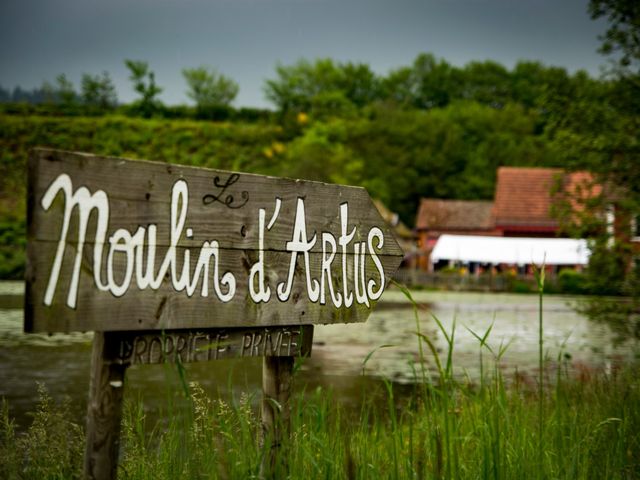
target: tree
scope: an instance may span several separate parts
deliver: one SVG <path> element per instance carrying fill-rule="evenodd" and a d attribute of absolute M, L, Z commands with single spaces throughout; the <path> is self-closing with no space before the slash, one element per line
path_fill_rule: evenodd
<path fill-rule="evenodd" d="M 502 65 L 493 61 L 485 61 L 483 62 L 471 62 L 464 67 L 462 74 L 463 78 L 462 97 L 466 99 L 471 99 L 489 106 L 501 108 L 513 98 L 512 90 L 511 73 Z"/>
<path fill-rule="evenodd" d="M 636 209 L 640 209 L 640 144 L 638 140 L 638 131 L 640 131 L 640 3 L 634 0 L 590 0 L 589 11 L 593 20 L 605 16 L 609 23 L 605 35 L 600 36 L 602 43 L 599 51 L 606 55 L 619 54 L 618 63 L 620 68 L 615 71 L 614 79 L 610 86 L 608 98 L 611 113 L 608 123 L 599 122 L 589 134 L 598 137 L 597 150 L 600 155 L 596 158 L 598 171 L 613 185 L 625 186 L 626 196 L 629 201 L 634 204 Z"/>
<path fill-rule="evenodd" d="M 347 62 L 349 63 L 339 64 L 340 74 L 339 82 L 337 86 L 339 90 L 343 93 L 345 98 L 351 101 L 356 107 L 361 108 L 381 98 L 382 93 L 381 86 L 381 81 L 375 73 L 370 68 L 368 64 Z"/>
<path fill-rule="evenodd" d="M 450 103 L 454 98 L 461 98 L 460 86 L 460 71 L 442 59 L 438 61 L 432 53 L 422 53 L 416 57 L 411 67 L 403 67 L 390 73 L 384 82 L 386 98 L 406 107 L 425 109 L 443 107 Z"/>
<path fill-rule="evenodd" d="M 232 79 L 218 72 L 214 69 L 209 69 L 206 67 L 202 66 L 197 68 L 183 69 L 182 73 L 188 85 L 187 96 L 193 100 L 199 109 L 204 109 L 212 107 L 229 107 L 237 95 L 239 90 L 238 84 Z"/>
<path fill-rule="evenodd" d="M 77 99 L 77 94 L 71 81 L 67 78 L 65 74 L 61 74 L 56 77 L 56 84 L 55 95 L 57 102 L 67 107 L 71 106 L 75 104 Z"/>
<path fill-rule="evenodd" d="M 313 63 L 306 60 L 300 60 L 291 66 L 277 65 L 276 70 L 277 78 L 267 80 L 264 90 L 267 99 L 276 105 L 281 113 L 312 112 L 314 104 L 326 106 L 329 98 L 335 100 L 340 98 L 345 100 L 355 108 L 360 108 L 379 98 L 381 92 L 380 81 L 367 64 L 337 63 L 328 58 L 318 59 Z M 345 106 L 343 101 L 339 101 L 341 108 Z"/>
<path fill-rule="evenodd" d="M 413 73 L 411 67 L 403 67 L 389 73 L 387 77 L 382 80 L 382 85 L 383 97 L 394 105 L 398 105 L 404 107 L 412 107 L 415 103 L 415 83 Z"/>
<path fill-rule="evenodd" d="M 592 19 L 597 19 L 601 17 L 607 17 L 609 26 L 605 34 L 599 37 L 602 42 L 600 52 L 606 55 L 619 54 L 618 63 L 623 69 L 632 71 L 636 74 L 640 74 L 640 3 L 636 0 L 590 0 L 589 9 Z"/>
<path fill-rule="evenodd" d="M 617 67 L 609 73 L 606 81 L 595 82 L 579 71 L 571 79 L 570 88 L 550 103 L 552 114 L 545 133 L 550 146 L 569 168 L 588 170 L 594 174 L 598 184 L 602 186 L 600 194 L 589 200 L 589 205 L 582 207 L 578 222 L 565 215 L 569 231 L 577 236 L 589 236 L 592 255 L 587 270 L 587 281 L 594 293 L 626 295 L 634 297 L 633 309 L 640 307 L 640 267 L 637 244 L 631 240 L 631 220 L 640 214 L 640 146 L 638 134 L 640 126 L 640 5 L 637 1 L 619 0 L 590 0 L 589 11 L 593 19 L 604 17 L 610 22 L 605 34 L 601 38 L 600 53 L 617 55 Z M 573 196 L 569 201 L 580 205 L 580 199 Z M 613 225 L 606 212 L 615 214 Z M 639 329 L 640 321 L 635 317 Z"/>
<path fill-rule="evenodd" d="M 133 106 L 133 110 L 137 113 L 146 118 L 151 117 L 159 108 L 161 104 L 157 97 L 162 92 L 162 88 L 156 85 L 154 72 L 150 70 L 147 62 L 126 59 L 125 63 L 130 72 L 130 79 L 133 83 L 134 89 L 141 97 Z"/>
<path fill-rule="evenodd" d="M 317 95 L 338 89 L 338 78 L 340 74 L 332 59 L 317 59 L 313 64 L 305 60 L 300 60 L 291 66 L 278 65 L 276 68 L 277 78 L 266 82 L 265 91 L 266 98 L 276 105 L 282 113 L 293 112 L 309 112 L 313 98 Z"/>
<path fill-rule="evenodd" d="M 103 110 L 109 110 L 114 108 L 117 103 L 117 97 L 114 85 L 107 71 L 99 75 L 83 74 L 81 82 L 82 97 L 85 105 Z"/>
<path fill-rule="evenodd" d="M 18 86 L 14 92 L 14 101 L 26 101 L 30 103 L 39 104 L 58 105 L 68 109 L 74 106 L 77 100 L 77 94 L 72 83 L 65 74 L 61 74 L 56 77 L 54 84 L 48 81 L 44 81 L 39 89 L 38 88 L 31 91 L 22 91 Z"/>
<path fill-rule="evenodd" d="M 282 174 L 294 178 L 301 178 L 317 181 L 354 184 L 354 170 L 358 170 L 359 162 L 345 145 L 346 136 L 345 121 L 335 119 L 328 123 L 318 121 L 305 130 L 303 134 L 292 141 L 286 151 L 284 159 L 281 164 Z"/>
<path fill-rule="evenodd" d="M 57 93 L 55 88 L 49 81 L 45 80 L 42 84 L 39 90 L 35 89 L 31 94 L 27 91 L 24 96 L 24 100 L 31 103 L 41 103 L 51 105 L 57 103 L 58 99 Z M 18 86 L 16 88 L 21 90 Z M 22 101 L 22 95 L 20 95 L 21 99 Z"/>
<path fill-rule="evenodd" d="M 412 70 L 414 78 L 415 87 L 415 95 L 414 104 L 417 108 L 426 109 L 437 107 L 444 107 L 454 98 L 460 98 L 460 78 L 459 70 L 453 67 L 443 59 L 438 60 L 431 54 L 426 54 L 422 53 L 415 59 Z"/>

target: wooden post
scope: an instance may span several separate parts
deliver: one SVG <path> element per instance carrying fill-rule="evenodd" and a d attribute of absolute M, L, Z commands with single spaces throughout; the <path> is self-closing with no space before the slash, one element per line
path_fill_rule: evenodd
<path fill-rule="evenodd" d="M 290 396 L 291 392 L 294 357 L 290 356 L 282 357 L 263 357 L 263 389 L 262 412 L 262 426 L 263 430 L 262 445 L 269 448 L 262 461 L 260 478 L 276 478 L 278 473 L 285 475 L 288 468 L 287 451 L 281 448 L 283 440 L 288 440 L 290 432 Z"/>
<path fill-rule="evenodd" d="M 90 390 L 87 411 L 87 438 L 84 462 L 84 479 L 111 480 L 117 478 L 117 473 L 124 381 L 127 364 L 115 364 L 108 359 L 109 343 L 114 341 L 113 334 L 106 334 L 102 332 L 95 332 L 93 342 L 91 365 Z"/>

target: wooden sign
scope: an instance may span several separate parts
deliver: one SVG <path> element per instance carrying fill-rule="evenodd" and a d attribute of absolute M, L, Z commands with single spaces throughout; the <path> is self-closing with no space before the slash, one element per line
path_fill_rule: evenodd
<path fill-rule="evenodd" d="M 105 342 L 107 346 L 104 357 L 109 363 L 128 365 L 171 363 L 186 363 L 233 358 L 260 357 L 305 357 L 310 354 L 312 345 L 313 327 L 307 325 L 291 327 L 261 327 L 218 329 L 156 331 L 107 332 Z"/>
<path fill-rule="evenodd" d="M 28 175 L 28 238 L 25 307 L 25 332 L 94 331 L 84 470 L 85 479 L 116 479 L 125 369 L 134 364 L 183 363 L 235 357 L 263 357 L 263 440 L 266 450 L 260 477 L 273 477 L 281 438 L 288 432 L 289 402 L 294 357 L 310 355 L 314 323 L 364 322 L 403 258 L 403 253 L 364 189 L 358 188 L 142 161 L 136 161 L 37 148 L 30 157 Z"/>
<path fill-rule="evenodd" d="M 30 157 L 28 191 L 28 238 L 25 313 L 26 332 L 117 331 L 283 326 L 365 321 L 402 259 L 402 251 L 365 190 L 359 188 L 167 164 L 102 157 L 37 148 Z"/>

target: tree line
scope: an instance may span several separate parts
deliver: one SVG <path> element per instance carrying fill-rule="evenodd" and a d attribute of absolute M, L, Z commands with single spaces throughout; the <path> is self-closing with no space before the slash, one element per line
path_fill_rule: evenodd
<path fill-rule="evenodd" d="M 511 70 L 494 61 L 473 61 L 462 67 L 457 67 L 429 53 L 419 54 L 411 65 L 392 70 L 386 75 L 377 75 L 367 63 L 339 62 L 327 58 L 311 61 L 302 59 L 291 65 L 276 65 L 275 77 L 265 81 L 264 94 L 280 115 L 303 112 L 319 118 L 329 116 L 353 116 L 366 107 L 381 103 L 404 109 L 426 110 L 444 107 L 457 100 L 470 100 L 499 109 L 510 103 L 518 103 L 527 108 L 540 107 L 549 96 L 576 88 L 576 84 L 600 83 L 582 71 L 570 75 L 563 67 L 550 67 L 537 62 L 521 61 Z M 84 106 L 96 112 L 109 113 L 119 106 L 117 93 L 111 75 L 106 71 L 99 74 L 82 74 L 79 91 L 65 74 L 58 75 L 54 82 L 45 81 L 41 87 L 28 91 L 17 86 L 12 92 L 0 86 L 0 102 L 8 103 L 50 104 L 69 109 Z M 211 67 L 201 66 L 181 70 L 186 83 L 186 93 L 195 105 L 197 118 L 215 117 L 210 111 L 229 109 L 240 90 L 236 81 Z M 129 107 L 129 113 L 144 117 L 163 116 L 163 106 L 159 98 L 163 90 L 148 62 L 128 59 L 125 63 L 132 86 L 138 97 Z"/>
<path fill-rule="evenodd" d="M 157 84 L 155 74 L 146 61 L 128 59 L 124 62 L 129 72 L 129 79 L 138 98 L 124 109 L 125 113 L 146 118 L 154 116 L 177 117 L 192 117 L 215 120 L 224 115 L 225 111 L 229 109 L 239 90 L 238 84 L 231 78 L 220 73 L 216 69 L 204 66 L 183 69 L 182 73 L 187 85 L 187 95 L 196 105 L 195 113 L 186 109 L 165 107 L 158 98 L 164 89 Z M 11 91 L 0 86 L 0 103 L 6 103 L 40 105 L 46 106 L 45 113 L 70 114 L 103 114 L 115 112 L 120 106 L 116 90 L 112 78 L 106 70 L 99 74 L 82 74 L 79 92 L 65 74 L 58 75 L 53 82 L 46 81 L 38 88 L 27 90 L 18 86 Z"/>

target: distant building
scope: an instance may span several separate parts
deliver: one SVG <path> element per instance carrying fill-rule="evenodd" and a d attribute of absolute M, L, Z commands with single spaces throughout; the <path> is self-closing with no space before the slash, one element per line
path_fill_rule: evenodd
<path fill-rule="evenodd" d="M 502 236 L 517 237 L 555 237 L 559 228 L 559 222 L 552 217 L 553 193 L 554 187 L 559 183 L 562 171 L 557 169 L 502 167 L 498 169 L 495 194 L 494 213 L 495 226 Z"/>
<path fill-rule="evenodd" d="M 495 229 L 492 213 L 494 203 L 490 201 L 474 201 L 427 199 L 421 199 L 416 221 L 416 231 L 418 238 L 418 249 L 419 253 L 417 265 L 423 269 L 430 269 L 429 256 L 439 237 L 444 234 L 473 235 L 497 235 L 501 234 Z"/>
<path fill-rule="evenodd" d="M 560 224 L 554 212 L 554 208 L 562 207 L 561 201 L 565 199 L 569 202 L 568 206 L 574 215 L 584 208 L 584 203 L 576 201 L 576 197 L 595 197 L 601 193 L 601 186 L 595 183 L 593 176 L 586 172 L 565 173 L 562 169 L 542 168 L 500 167 L 497 173 L 494 208 L 493 213 L 495 227 L 501 236 L 516 237 L 556 237 L 560 232 Z"/>
<path fill-rule="evenodd" d="M 418 236 L 419 266 L 424 269 L 431 269 L 430 255 L 439 237 L 444 234 L 461 235 L 542 238 L 553 238 L 560 235 L 561 228 L 556 209 L 565 208 L 569 211 L 559 213 L 579 216 L 586 208 L 588 198 L 596 198 L 602 191 L 602 187 L 596 183 L 593 176 L 586 172 L 565 173 L 562 169 L 543 168 L 499 167 L 497 177 L 494 201 L 472 201 L 429 199 L 422 199 L 417 213 L 415 230 Z"/>

